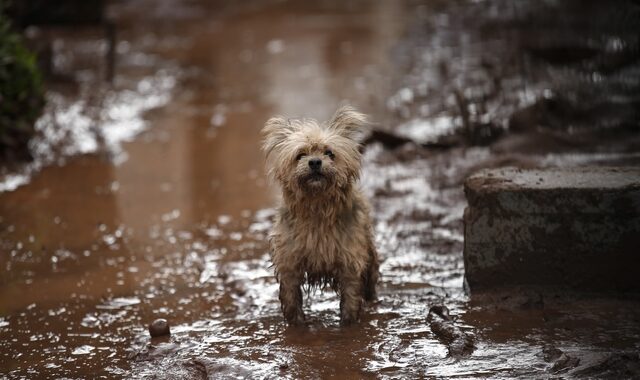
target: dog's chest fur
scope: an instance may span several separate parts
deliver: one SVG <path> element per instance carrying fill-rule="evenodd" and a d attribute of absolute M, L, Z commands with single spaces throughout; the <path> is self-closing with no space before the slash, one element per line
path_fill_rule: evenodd
<path fill-rule="evenodd" d="M 293 225 L 293 240 L 295 247 L 294 249 L 299 253 L 299 262 L 306 272 L 311 273 L 323 273 L 332 272 L 335 268 L 339 268 L 345 260 L 344 255 L 345 249 L 339 245 L 348 243 L 348 236 L 341 232 L 345 228 L 335 223 L 327 223 L 320 220 L 306 220 L 302 222 L 295 222 Z"/>
<path fill-rule="evenodd" d="M 285 207 L 281 209 L 278 229 L 280 242 L 286 249 L 280 251 L 281 257 L 275 258 L 279 265 L 294 266 L 298 272 L 304 272 L 310 282 L 324 282 L 339 275 L 343 267 L 359 268 L 366 259 L 366 230 L 360 227 L 364 224 L 358 220 L 365 217 L 362 206 L 358 200 L 336 211 L 335 207 L 319 207 L 311 212 L 301 215 Z"/>

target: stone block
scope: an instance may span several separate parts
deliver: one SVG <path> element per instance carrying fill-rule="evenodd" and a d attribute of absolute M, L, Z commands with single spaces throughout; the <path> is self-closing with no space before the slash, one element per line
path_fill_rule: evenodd
<path fill-rule="evenodd" d="M 518 286 L 550 287 L 586 291 L 612 291 L 633 292 L 640 291 L 640 168 L 587 167 L 556 169 L 530 170 L 507 168 L 484 170 L 469 177 L 465 183 L 465 192 L 468 202 L 464 215 L 464 248 L 465 282 L 471 291 Z"/>

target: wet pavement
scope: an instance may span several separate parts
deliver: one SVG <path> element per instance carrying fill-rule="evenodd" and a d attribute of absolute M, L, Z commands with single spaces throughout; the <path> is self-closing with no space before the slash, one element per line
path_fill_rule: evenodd
<path fill-rule="evenodd" d="M 118 61 L 114 87 L 100 83 L 99 53 L 105 47 L 99 34 L 52 31 L 56 70 L 74 80 L 51 79 L 46 113 L 38 124 L 40 134 L 33 144 L 35 162 L 2 173 L 0 204 L 0 372 L 10 378 L 426 378 L 637 377 L 640 373 L 640 303 L 634 296 L 566 294 L 520 289 L 508 294 L 469 295 L 464 291 L 462 253 L 463 178 L 477 169 L 508 164 L 526 167 L 592 165 L 639 165 L 638 111 L 638 35 L 620 23 L 583 38 L 581 18 L 603 13 L 596 5 L 584 7 L 569 24 L 573 34 L 560 47 L 573 53 L 559 59 L 549 42 L 560 21 L 548 20 L 546 33 L 531 32 L 543 9 L 526 1 L 515 7 L 509 2 L 321 2 L 317 3 L 170 1 L 113 2 L 109 8 L 118 29 Z M 266 119 L 275 114 L 327 118 L 344 99 L 372 117 L 373 127 L 416 142 L 392 148 L 385 139 L 371 139 L 365 147 L 362 186 L 373 202 L 377 245 L 382 261 L 378 301 L 368 307 L 359 326 L 339 328 L 338 299 L 333 293 L 317 291 L 307 297 L 307 328 L 287 328 L 281 315 L 266 242 L 279 192 L 266 179 L 258 132 Z M 469 337 L 473 347 L 462 355 L 453 355 L 445 330 Z M 171 324 L 171 337 L 149 338 L 148 324 L 161 317 Z M 432 306 L 446 305 L 451 315 L 438 329 L 426 318 Z M 625 3 L 629 15 L 639 15 L 633 2 Z M 587 103 L 593 93 L 608 95 Z M 578 5 L 567 1 L 566 15 Z M 618 66 L 604 65 L 616 56 Z M 590 112 L 599 118 L 577 117 Z"/>

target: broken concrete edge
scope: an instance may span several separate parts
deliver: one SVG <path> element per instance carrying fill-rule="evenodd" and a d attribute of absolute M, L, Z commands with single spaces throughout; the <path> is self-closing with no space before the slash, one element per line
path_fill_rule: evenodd
<path fill-rule="evenodd" d="M 553 289 L 576 289 L 584 291 L 640 292 L 640 283 L 637 279 L 640 260 L 640 168 L 625 168 L 589 167 L 562 169 L 524 170 L 511 167 L 481 171 L 469 177 L 465 183 L 468 205 L 464 214 L 464 248 L 465 282 L 468 291 L 486 290 L 521 285 L 530 287 L 541 286 Z"/>

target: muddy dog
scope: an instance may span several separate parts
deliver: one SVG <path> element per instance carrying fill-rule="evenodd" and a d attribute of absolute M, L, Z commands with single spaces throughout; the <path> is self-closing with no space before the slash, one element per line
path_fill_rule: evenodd
<path fill-rule="evenodd" d="M 283 198 L 270 238 L 271 257 L 279 285 L 279 297 L 283 314 L 289 324 L 304 324 L 302 288 L 331 286 L 340 296 L 340 319 L 343 326 L 358 321 L 364 301 L 375 300 L 379 266 L 378 256 L 374 244 L 368 201 L 357 186 L 361 165 L 361 156 L 358 139 L 360 130 L 365 121 L 365 116 L 348 106 L 339 109 L 329 122 L 323 123 L 310 119 L 293 120 L 277 117 L 269 119 L 263 129 L 263 150 L 266 156 L 270 175 L 281 187 Z"/>

